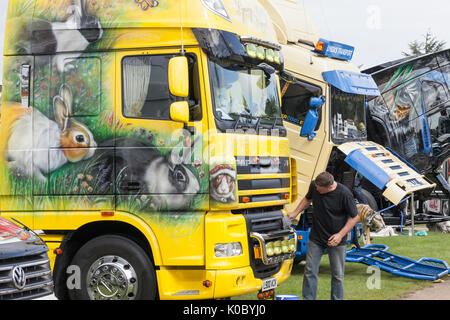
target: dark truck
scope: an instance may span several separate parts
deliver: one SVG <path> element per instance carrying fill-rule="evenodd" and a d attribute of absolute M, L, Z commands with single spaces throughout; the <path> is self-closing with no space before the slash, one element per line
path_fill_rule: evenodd
<path fill-rule="evenodd" d="M 450 156 L 450 48 L 440 52 L 392 61 L 368 69 L 363 72 L 371 75 L 377 84 L 382 95 L 368 101 L 367 123 L 368 139 L 388 147 L 408 162 L 419 172 L 435 183 L 437 187 L 434 192 L 426 196 L 419 197 L 418 209 L 427 208 L 423 204 L 430 199 L 438 199 L 447 205 L 450 197 L 450 188 L 442 168 Z M 430 215 L 422 212 L 415 217 L 415 223 L 430 223 L 439 222 L 447 219 L 441 215 Z M 391 224 L 398 224 L 398 215 L 391 218 Z M 382 198 L 378 197 L 378 207 L 383 208 Z"/>
<path fill-rule="evenodd" d="M 49 295 L 53 293 L 53 286 L 52 275 L 48 255 L 48 248 L 43 241 L 26 227 L 21 227 L 1 217 L 0 218 L 0 301 L 5 300 L 26 300 L 39 298 Z"/>

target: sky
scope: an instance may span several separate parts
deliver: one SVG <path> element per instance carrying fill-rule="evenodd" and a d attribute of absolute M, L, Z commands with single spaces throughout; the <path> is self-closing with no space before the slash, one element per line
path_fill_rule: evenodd
<path fill-rule="evenodd" d="M 446 0 L 341 0 L 298 0 L 312 17 L 319 28 L 322 37 L 331 40 L 351 45 L 355 47 L 353 62 L 363 69 L 385 62 L 402 58 L 402 52 L 408 50 L 408 44 L 415 40 L 421 40 L 424 34 L 429 30 L 439 39 L 447 42 L 446 48 L 450 48 L 450 32 L 447 31 L 450 8 L 450 1 Z M 4 34 L 7 4 L 8 0 L 0 0 L 0 57 L 3 55 Z M 3 59 L 0 58 L 0 73 L 2 75 Z"/>
<path fill-rule="evenodd" d="M 448 30 L 448 22 L 450 10 L 450 0 L 429 0 L 425 1 L 419 0 L 297 0 L 304 6 L 306 11 L 311 15 L 318 26 L 322 37 L 327 39 L 345 43 L 355 47 L 353 62 L 364 69 L 385 62 L 404 57 L 401 52 L 408 51 L 408 44 L 415 40 L 423 40 L 423 36 L 429 30 L 439 40 L 447 42 L 445 48 L 450 48 L 450 34 Z"/>

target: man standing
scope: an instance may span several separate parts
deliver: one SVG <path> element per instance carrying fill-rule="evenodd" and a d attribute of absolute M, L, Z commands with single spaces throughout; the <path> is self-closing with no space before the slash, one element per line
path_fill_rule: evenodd
<path fill-rule="evenodd" d="M 327 172 L 322 172 L 311 184 L 308 193 L 302 200 L 295 210 L 288 215 L 292 221 L 313 202 L 313 222 L 309 238 L 308 245 L 302 295 L 304 300 L 315 300 L 317 295 L 318 274 L 321 257 L 327 249 L 330 262 L 330 269 L 332 277 L 331 284 L 331 300 L 342 300 L 344 296 L 344 272 L 346 249 L 346 236 L 353 227 L 359 220 L 356 205 L 351 191 L 345 186 L 335 181 L 333 176 Z"/>

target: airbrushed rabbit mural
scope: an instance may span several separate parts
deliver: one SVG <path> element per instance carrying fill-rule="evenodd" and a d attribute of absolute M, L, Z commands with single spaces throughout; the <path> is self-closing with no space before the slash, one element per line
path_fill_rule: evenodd
<path fill-rule="evenodd" d="M 34 11 L 38 18 L 25 28 L 30 32 L 17 33 L 18 41 L 6 45 L 12 50 L 24 54 L 5 58 L 5 81 L 19 84 L 5 86 L 2 108 L 8 123 L 2 124 L 1 133 L 6 138 L 2 148 L 4 161 L 0 170 L 5 185 L 0 187 L 0 195 L 8 196 L 15 201 L 8 205 L 17 209 L 26 204 L 36 210 L 88 210 L 103 209 L 145 213 L 176 211 L 194 212 L 208 207 L 210 182 L 208 164 L 193 155 L 193 147 L 202 145 L 202 131 L 196 134 L 180 141 L 174 141 L 172 132 L 164 123 L 155 125 L 156 120 L 150 125 L 144 121 L 138 122 L 118 116 L 114 98 L 114 70 L 115 54 L 98 48 L 108 49 L 120 35 L 117 31 L 104 29 L 113 17 L 109 16 L 109 9 L 116 14 L 132 14 L 116 9 L 121 6 L 151 14 L 153 10 L 164 9 L 163 1 L 142 1 L 126 0 L 110 1 L 62 0 L 58 12 L 49 12 L 46 1 L 30 2 L 36 4 Z M 20 23 L 22 15 L 33 13 L 25 0 L 19 1 L 12 0 L 10 10 L 17 12 L 18 18 L 14 23 Z M 24 100 L 24 85 L 18 68 L 25 64 L 31 65 L 29 96 Z M 17 196 L 26 197 L 28 201 L 14 200 Z M 229 202 L 229 191 L 225 196 Z M 218 200 L 223 202 L 224 194 Z"/>
<path fill-rule="evenodd" d="M 193 168 L 189 165 L 191 156 L 192 148 L 185 148 L 175 147 L 167 156 L 163 156 L 159 151 L 143 141 L 135 138 L 121 138 L 114 141 L 115 149 L 100 149 L 96 154 L 97 161 L 92 173 L 103 171 L 107 173 L 101 175 L 99 183 L 103 186 L 109 186 L 115 179 L 119 194 L 131 194 L 136 195 L 142 200 L 147 198 L 140 195 L 149 195 L 155 208 L 177 210 L 189 208 L 191 201 L 200 191 L 200 182 L 194 173 Z M 113 143 L 106 141 L 106 145 Z"/>
<path fill-rule="evenodd" d="M 62 85 L 59 94 L 53 98 L 53 104 L 55 119 L 51 120 L 44 115 L 37 109 L 32 109 L 16 120 L 13 124 L 8 142 L 6 158 L 10 169 L 16 172 L 21 173 L 22 177 L 33 177 L 45 182 L 44 174 L 54 171 L 61 167 L 68 162 L 76 162 L 88 159 L 92 157 L 95 151 L 96 143 L 93 136 L 88 127 L 74 119 L 72 116 L 72 107 L 73 99 L 71 91 L 67 86 Z M 55 151 L 46 153 L 34 153 L 30 151 L 38 149 Z M 32 139 L 27 136 L 31 133 Z"/>

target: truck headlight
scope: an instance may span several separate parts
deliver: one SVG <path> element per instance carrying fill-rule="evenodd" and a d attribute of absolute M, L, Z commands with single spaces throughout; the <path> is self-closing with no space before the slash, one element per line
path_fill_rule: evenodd
<path fill-rule="evenodd" d="M 269 242 L 266 246 L 266 251 L 268 257 L 269 255 L 269 257 L 274 255 L 274 249 L 273 242 Z"/>
<path fill-rule="evenodd" d="M 282 250 L 282 248 L 281 241 L 277 240 L 279 241 L 275 241 L 274 244 L 274 253 L 277 255 L 281 254 Z"/>
<path fill-rule="evenodd" d="M 279 51 L 274 51 L 274 62 L 278 64 L 281 64 L 281 55 Z"/>
<path fill-rule="evenodd" d="M 252 58 L 256 58 L 257 56 L 257 46 L 255 44 L 251 43 L 250 43 L 246 45 L 246 51 L 249 57 Z"/>
<path fill-rule="evenodd" d="M 288 240 L 283 240 L 281 244 L 282 244 L 282 253 L 289 253 L 289 251 Z"/>
<path fill-rule="evenodd" d="M 273 62 L 275 61 L 275 57 L 274 50 L 272 49 L 267 49 L 266 52 L 266 60 L 269 62 Z"/>
<path fill-rule="evenodd" d="M 261 46 L 257 46 L 256 50 L 257 58 L 261 60 L 265 60 L 266 56 L 266 50 L 265 48 Z"/>
<path fill-rule="evenodd" d="M 238 256 L 243 254 L 242 246 L 240 242 L 236 242 L 232 243 L 220 243 L 215 245 L 215 256 L 219 258 L 228 257 Z"/>
<path fill-rule="evenodd" d="M 289 251 L 291 252 L 295 252 L 296 250 L 296 241 L 298 241 L 294 238 L 293 238 L 291 239 L 290 239 L 288 243 L 289 243 Z"/>

